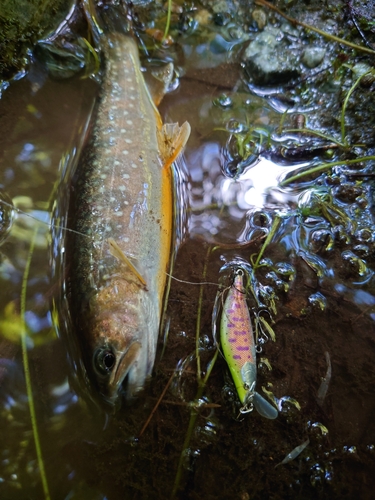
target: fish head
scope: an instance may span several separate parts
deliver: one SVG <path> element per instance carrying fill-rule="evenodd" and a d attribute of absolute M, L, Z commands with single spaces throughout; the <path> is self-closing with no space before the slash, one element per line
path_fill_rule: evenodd
<path fill-rule="evenodd" d="M 139 325 L 135 325 L 123 311 L 113 312 L 108 313 L 97 319 L 92 326 L 91 347 L 87 364 L 88 371 L 92 374 L 92 379 L 102 398 L 107 402 L 114 405 L 124 396 L 126 400 L 134 397 L 143 387 L 150 370 L 147 352 L 149 348 L 145 345 L 145 336 L 142 336 L 139 330 Z"/>

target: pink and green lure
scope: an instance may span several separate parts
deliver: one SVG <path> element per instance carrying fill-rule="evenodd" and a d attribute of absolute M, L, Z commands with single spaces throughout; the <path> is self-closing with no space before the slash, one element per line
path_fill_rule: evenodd
<path fill-rule="evenodd" d="M 256 356 L 256 349 L 249 311 L 246 300 L 246 291 L 243 285 L 244 270 L 238 269 L 235 274 L 234 282 L 228 293 L 224 304 L 220 327 L 220 335 L 222 350 L 232 376 L 237 392 L 239 398 L 243 406 L 240 411 L 244 413 L 252 411 L 253 405 L 261 415 L 272 420 L 278 416 L 278 410 L 255 391 L 257 373 Z"/>

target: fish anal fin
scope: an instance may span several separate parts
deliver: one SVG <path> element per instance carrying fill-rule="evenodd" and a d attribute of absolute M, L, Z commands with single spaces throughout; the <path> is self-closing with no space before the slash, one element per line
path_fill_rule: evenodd
<path fill-rule="evenodd" d="M 159 154 L 164 168 L 169 168 L 171 164 L 175 161 L 185 146 L 190 134 L 191 128 L 189 122 L 184 122 L 181 127 L 177 123 L 171 124 L 164 124 L 161 128 L 157 130 L 157 135 L 159 150 Z"/>
<path fill-rule="evenodd" d="M 127 266 L 134 275 L 145 289 L 147 290 L 147 283 L 143 277 L 129 259 L 124 253 L 116 242 L 113 238 L 108 238 L 107 242 L 108 241 L 110 249 L 110 253 L 118 260 Z"/>

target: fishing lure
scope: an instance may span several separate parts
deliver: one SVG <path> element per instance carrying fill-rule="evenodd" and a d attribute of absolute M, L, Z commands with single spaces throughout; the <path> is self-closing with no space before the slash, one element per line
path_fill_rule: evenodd
<path fill-rule="evenodd" d="M 256 356 L 256 349 L 249 311 L 246 301 L 246 291 L 243 284 L 244 270 L 238 269 L 235 274 L 234 282 L 228 293 L 224 303 L 220 326 L 220 337 L 222 350 L 230 371 L 237 391 L 238 396 L 242 404 L 241 413 L 246 413 L 251 412 L 254 406 L 261 415 L 270 419 L 275 419 L 278 414 L 277 409 L 264 399 L 260 394 L 255 391 L 257 373 Z"/>

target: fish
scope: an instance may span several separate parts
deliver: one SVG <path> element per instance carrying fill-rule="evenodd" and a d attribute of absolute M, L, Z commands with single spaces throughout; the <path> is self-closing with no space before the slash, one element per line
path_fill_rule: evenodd
<path fill-rule="evenodd" d="M 234 283 L 230 288 L 226 297 L 223 307 L 220 324 L 220 339 L 222 351 L 234 382 L 239 399 L 243 406 L 240 410 L 241 413 L 248 413 L 255 407 L 260 415 L 270 419 L 275 419 L 278 415 L 278 411 L 255 390 L 257 374 L 256 353 L 256 348 L 251 321 L 250 315 L 246 300 L 246 290 L 243 283 L 244 271 L 240 268 L 235 271 Z"/>
<path fill-rule="evenodd" d="M 164 124 L 147 88 L 141 70 L 137 45 L 130 35 L 118 32 L 105 35 L 102 41 L 104 65 L 102 83 L 88 140 L 79 163 L 73 184 L 70 218 L 73 231 L 70 301 L 75 327 L 80 340 L 84 364 L 91 389 L 103 400 L 113 405 L 123 396 L 131 400 L 142 389 L 154 366 L 167 274 L 172 253 L 174 209 L 173 184 L 173 165 L 185 146 L 190 133 L 190 126 L 186 121 L 181 127 L 177 124 Z"/>

